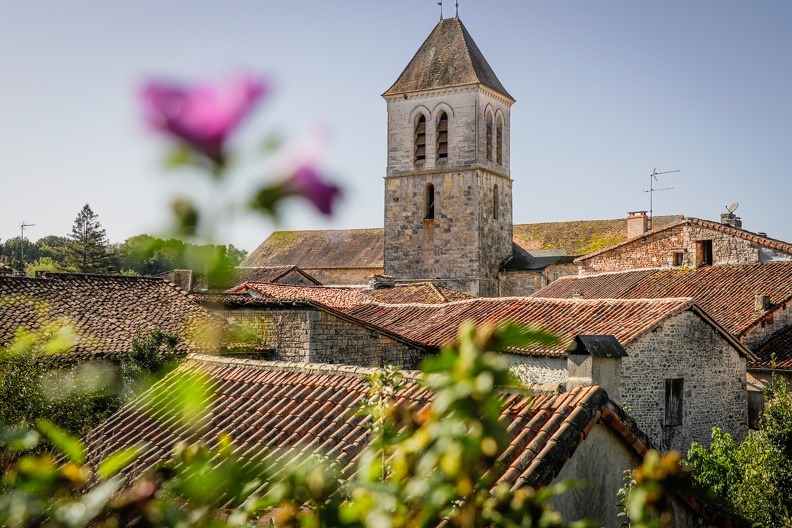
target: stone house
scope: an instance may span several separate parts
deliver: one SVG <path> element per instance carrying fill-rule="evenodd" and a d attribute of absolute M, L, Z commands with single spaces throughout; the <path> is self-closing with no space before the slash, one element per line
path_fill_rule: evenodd
<path fill-rule="evenodd" d="M 102 459 L 132 445 L 147 444 L 147 453 L 123 469 L 120 475 L 127 483 L 161 461 L 169 459 L 176 442 L 199 439 L 213 446 L 219 434 L 229 433 L 240 457 L 272 466 L 287 457 L 319 453 L 335 461 L 341 479 L 352 479 L 369 441 L 370 428 L 366 427 L 367 418 L 360 410 L 370 388 L 365 377 L 374 373 L 373 369 L 333 365 L 275 362 L 192 355 L 180 373 L 171 374 L 160 383 L 160 393 L 166 397 L 179 391 L 168 391 L 181 374 L 193 372 L 210 377 L 215 396 L 197 438 L 188 425 L 169 420 L 167 405 L 147 406 L 146 396 L 135 399 L 87 435 L 87 465 L 96 467 Z M 557 498 L 553 506 L 568 520 L 587 518 L 613 528 L 620 526 L 623 518 L 617 516 L 616 493 L 623 483 L 623 471 L 636 467 L 653 444 L 599 386 L 576 387 L 568 392 L 531 396 L 503 389 L 505 407 L 501 416 L 513 436 L 508 449 L 492 466 L 493 478 L 512 487 L 538 487 L 569 479 L 591 482 Z M 671 499 L 675 527 L 711 526 L 745 526 L 749 524 L 693 496 L 673 495 Z M 404 382 L 394 397 L 414 411 L 428 406 L 434 395 L 418 383 L 418 373 L 404 371 Z"/>
<path fill-rule="evenodd" d="M 459 325 L 467 320 L 479 324 L 500 324 L 511 321 L 548 330 L 559 336 L 559 344 L 547 350 L 515 350 L 505 355 L 525 381 L 546 390 L 565 388 L 570 379 L 567 349 L 579 335 L 613 335 L 628 355 L 620 360 L 617 385 L 600 382 L 614 398 L 629 405 L 641 428 L 662 448 L 686 450 L 692 441 L 709 443 L 711 426 L 717 425 L 741 439 L 748 428 L 748 406 L 746 388 L 746 359 L 754 356 L 689 298 L 637 300 L 569 300 L 517 298 L 450 300 L 413 292 L 409 297 L 398 289 L 416 290 L 417 284 L 382 289 L 302 287 L 248 283 L 226 295 L 222 313 L 231 320 L 254 327 L 267 345 L 278 351 L 271 358 L 371 366 L 391 363 L 414 369 L 425 355 L 435 353 L 445 344 L 455 340 Z M 670 409 L 668 400 L 672 396 L 678 407 Z"/>
<path fill-rule="evenodd" d="M 588 274 L 564 277 L 535 293 L 535 297 L 545 298 L 622 299 L 653 298 L 658 299 L 677 296 L 692 297 L 701 308 L 733 336 L 755 353 L 748 360 L 747 368 L 750 374 L 760 380 L 767 380 L 773 367 L 788 379 L 792 379 L 792 366 L 786 359 L 792 356 L 792 347 L 786 337 L 792 330 L 792 262 L 775 261 L 760 263 L 671 268 L 656 268 L 610 273 Z"/>
<path fill-rule="evenodd" d="M 646 231 L 640 228 L 641 224 L 646 225 L 647 219 L 644 212 L 632 213 L 629 222 L 638 223 L 638 228 L 631 232 L 636 234 L 625 241 L 579 258 L 575 260 L 582 275 L 596 273 L 622 271 L 649 268 L 692 268 L 710 265 L 714 266 L 792 261 L 792 244 L 770 238 L 762 233 L 758 234 L 743 230 L 739 219 L 730 214 L 720 223 L 694 218 L 687 218 L 667 226 Z"/>

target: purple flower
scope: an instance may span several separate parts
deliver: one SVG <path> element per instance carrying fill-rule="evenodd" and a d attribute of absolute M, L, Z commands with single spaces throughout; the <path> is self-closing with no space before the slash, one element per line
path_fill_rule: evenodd
<path fill-rule="evenodd" d="M 152 128 L 183 141 L 218 164 L 223 165 L 225 141 L 255 105 L 262 95 L 267 91 L 264 82 L 249 76 L 241 76 L 223 84 L 209 85 L 177 86 L 154 82 L 147 84 L 141 92 L 146 121 Z"/>
<path fill-rule="evenodd" d="M 316 208 L 322 213 L 326 215 L 331 215 L 334 202 L 340 195 L 340 189 L 334 184 L 323 181 L 315 168 L 309 164 L 304 164 L 297 169 L 290 178 L 285 181 L 283 185 L 287 194 L 293 194 L 303 196 L 313 203 Z"/>

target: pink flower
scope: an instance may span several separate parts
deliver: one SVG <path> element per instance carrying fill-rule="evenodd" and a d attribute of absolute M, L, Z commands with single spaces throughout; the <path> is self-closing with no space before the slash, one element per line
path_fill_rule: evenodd
<path fill-rule="evenodd" d="M 334 202 L 340 197 L 340 189 L 334 184 L 323 181 L 315 168 L 312 165 L 306 164 L 299 167 L 290 178 L 285 181 L 283 185 L 286 194 L 293 194 L 303 196 L 313 203 L 316 208 L 322 213 L 326 215 L 331 215 Z"/>
<path fill-rule="evenodd" d="M 249 76 L 242 76 L 221 85 L 209 85 L 177 86 L 154 82 L 147 84 L 141 92 L 146 121 L 152 128 L 183 141 L 218 164 L 223 165 L 225 142 L 229 136 L 252 109 L 260 98 L 267 91 L 264 82 Z"/>

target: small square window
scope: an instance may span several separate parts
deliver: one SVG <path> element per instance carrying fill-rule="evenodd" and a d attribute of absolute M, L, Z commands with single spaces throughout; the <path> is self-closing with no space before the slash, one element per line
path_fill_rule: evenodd
<path fill-rule="evenodd" d="M 683 405 L 683 378 L 665 379 L 665 409 L 664 426 L 677 426 L 682 425 Z"/>
<path fill-rule="evenodd" d="M 672 266 L 677 267 L 679 267 L 683 265 L 683 253 L 681 252 L 672 252 Z"/>

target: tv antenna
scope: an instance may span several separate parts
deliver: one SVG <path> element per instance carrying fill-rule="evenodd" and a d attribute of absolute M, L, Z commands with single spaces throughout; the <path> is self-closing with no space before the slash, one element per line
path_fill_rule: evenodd
<path fill-rule="evenodd" d="M 682 170 L 674 170 L 661 172 L 657 172 L 655 167 L 650 175 L 650 186 L 648 190 L 644 191 L 645 193 L 649 193 L 650 197 L 649 220 L 649 230 L 653 229 L 652 221 L 653 217 L 653 196 L 655 192 L 670 190 L 674 189 L 674 187 L 669 187 L 656 189 L 653 185 L 658 180 L 657 176 L 660 175 L 680 172 Z"/>
<path fill-rule="evenodd" d="M 25 270 L 24 265 L 24 232 L 26 227 L 31 227 L 36 225 L 34 224 L 28 224 L 23 220 L 20 226 L 21 231 L 20 242 L 20 268 L 23 275 Z"/>

